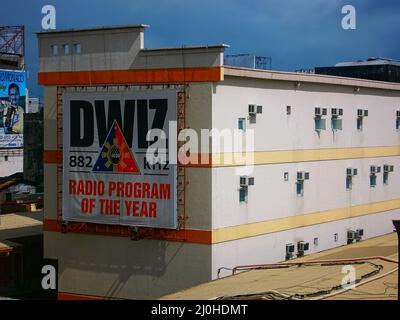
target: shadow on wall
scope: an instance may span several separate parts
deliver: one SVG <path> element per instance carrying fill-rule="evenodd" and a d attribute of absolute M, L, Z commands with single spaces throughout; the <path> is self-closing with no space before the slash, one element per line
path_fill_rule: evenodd
<path fill-rule="evenodd" d="M 88 242 L 81 242 L 79 247 L 69 247 L 64 249 L 63 258 L 59 260 L 59 278 L 62 285 L 64 275 L 69 281 L 61 286 L 60 292 L 71 283 L 71 279 L 75 278 L 74 282 L 81 280 L 77 277 L 86 277 L 82 285 L 76 283 L 75 287 L 79 290 L 88 286 L 96 287 L 96 292 L 91 294 L 109 297 L 115 297 L 128 294 L 142 299 L 153 298 L 167 294 L 182 288 L 183 284 L 196 284 L 201 281 L 193 277 L 193 273 L 182 275 L 176 268 L 181 260 L 176 258 L 183 253 L 183 243 L 150 240 L 134 241 L 127 240 L 127 244 L 117 250 L 112 245 L 118 243 L 112 239 L 101 239 L 98 243 L 108 244 L 102 248 L 98 247 L 96 251 L 92 251 L 93 243 L 99 237 L 94 237 Z M 190 264 L 204 271 L 204 265 L 188 257 Z M 102 278 L 101 274 L 104 274 L 104 282 L 96 286 L 95 282 Z M 164 277 L 168 271 L 171 277 Z M 90 279 L 94 272 L 96 273 L 94 279 Z M 203 282 L 209 280 L 203 278 Z M 86 271 L 88 276 L 84 276 Z"/>

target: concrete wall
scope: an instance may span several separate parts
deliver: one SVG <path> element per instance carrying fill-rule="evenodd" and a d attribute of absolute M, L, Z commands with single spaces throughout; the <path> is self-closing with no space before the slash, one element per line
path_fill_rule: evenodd
<path fill-rule="evenodd" d="M 378 213 L 368 212 L 364 215 L 351 218 L 351 207 L 368 205 L 359 210 L 367 210 L 369 204 L 400 199 L 400 158 L 397 154 L 393 156 L 381 156 L 378 149 L 374 150 L 376 157 L 368 157 L 367 151 L 353 158 L 349 152 L 344 159 L 337 158 L 340 152 L 333 152 L 325 161 L 318 161 L 318 155 L 312 157 L 309 149 L 319 149 L 323 155 L 324 150 L 345 148 L 395 146 L 400 145 L 400 133 L 395 129 L 396 113 L 400 105 L 400 92 L 365 88 L 356 93 L 353 87 L 302 82 L 300 87 L 296 87 L 292 81 L 277 81 L 225 76 L 225 81 L 215 86 L 213 97 L 213 112 L 212 127 L 222 130 L 226 128 L 237 129 L 238 118 L 248 118 L 248 104 L 263 105 L 263 114 L 258 114 L 254 123 L 246 119 L 246 129 L 253 129 L 255 137 L 254 152 L 302 150 L 303 161 L 292 159 L 283 153 L 276 153 L 275 160 L 267 155 L 254 167 L 251 174 L 255 179 L 255 185 L 248 188 L 247 202 L 239 202 L 239 166 L 224 166 L 212 169 L 212 189 L 220 192 L 213 193 L 212 216 L 212 229 L 226 230 L 224 239 L 231 239 L 213 245 L 212 270 L 214 280 L 220 267 L 231 268 L 238 265 L 271 263 L 285 260 L 285 244 L 306 241 L 310 243 L 310 250 L 307 254 L 347 244 L 346 230 L 364 228 L 365 238 L 373 237 L 393 231 L 391 220 L 400 218 L 400 210 L 396 209 Z M 377 175 L 377 185 L 374 189 L 369 185 L 370 165 L 382 166 L 386 164 L 394 165 L 396 171 L 389 174 L 389 184 L 384 186 L 382 173 Z M 327 129 L 318 135 L 314 125 L 315 107 L 328 108 L 326 119 Z M 331 131 L 331 111 L 333 107 L 343 109 L 343 130 Z M 296 175 L 298 171 L 310 172 L 310 180 L 305 180 L 304 197 L 296 194 Z M 364 119 L 364 126 L 362 131 L 356 129 L 357 109 L 369 109 L 369 116 Z M 353 188 L 346 191 L 346 168 L 358 168 L 358 175 L 353 178 Z M 349 213 L 343 218 L 323 224 L 323 219 L 339 216 L 337 210 Z M 326 216 L 320 216 L 321 221 L 313 220 L 308 214 L 323 212 Z M 272 224 L 279 225 L 280 230 L 273 232 L 268 231 Z M 291 106 L 291 115 L 286 114 L 286 106 Z M 284 180 L 284 172 L 289 173 L 289 181 Z M 295 227 L 297 219 L 301 218 L 300 227 Z M 338 234 L 338 241 L 334 240 L 334 233 Z M 318 238 L 318 245 L 314 245 L 314 238 Z M 230 274 L 222 272 L 222 276 Z"/>
<path fill-rule="evenodd" d="M 83 294 L 121 298 L 152 299 L 204 282 L 211 280 L 211 245 L 150 240 L 133 241 L 128 238 L 87 235 L 69 233 L 65 234 L 50 232 L 44 232 L 45 257 L 59 259 L 59 292 Z M 186 173 L 187 180 L 186 197 L 188 219 L 186 227 L 192 229 L 211 230 L 211 168 L 187 168 Z M 211 126 L 211 104 L 212 84 L 193 84 L 188 87 L 187 120 L 187 125 L 197 130 Z M 46 87 L 44 115 L 45 127 L 45 150 L 57 150 L 57 136 L 56 87 Z M 45 196 L 44 207 L 45 219 L 57 219 L 57 164 L 45 163 L 44 190 Z"/>
<path fill-rule="evenodd" d="M 88 31 L 70 32 L 47 32 L 38 34 L 39 44 L 39 72 L 60 72 L 64 71 L 109 70 L 150 69 L 179 68 L 214 67 L 223 66 L 223 51 L 226 46 L 221 45 L 198 47 L 187 47 L 159 50 L 161 49 L 144 49 L 144 27 L 130 27 L 115 29 L 100 29 Z M 81 53 L 77 54 L 74 50 L 74 44 L 81 44 Z M 58 55 L 53 55 L 52 46 L 58 46 Z M 69 45 L 69 53 L 65 54 L 63 50 L 63 45 Z"/>
<path fill-rule="evenodd" d="M 212 278 L 216 280 L 218 269 L 222 267 L 231 268 L 241 265 L 275 263 L 285 260 L 286 246 L 287 243 L 292 243 L 296 245 L 298 241 L 305 241 L 310 243 L 310 249 L 307 254 L 315 253 L 347 244 L 347 229 L 355 230 L 359 228 L 364 229 L 364 235 L 363 240 L 392 232 L 393 228 L 392 220 L 400 218 L 400 210 L 393 210 L 391 211 L 360 217 L 342 220 L 279 232 L 233 241 L 225 242 L 213 245 L 212 254 Z M 231 275 L 231 272 L 222 270 L 219 277 Z M 318 245 L 314 245 L 314 238 L 318 238 Z M 377 250 L 376 255 L 382 255 L 381 249 Z M 338 242 L 334 237 L 336 232 L 338 235 Z"/>
<path fill-rule="evenodd" d="M 247 128 L 255 130 L 255 151 L 290 150 L 299 149 L 336 148 L 378 146 L 391 146 L 400 144 L 400 132 L 395 129 L 396 117 L 396 110 L 400 110 L 400 93 L 396 91 L 367 89 L 362 89 L 359 93 L 355 93 L 353 87 L 305 83 L 296 89 L 292 82 L 251 79 L 244 79 L 226 76 L 225 81 L 220 83 L 216 87 L 216 92 L 213 96 L 213 128 L 237 128 L 238 118 L 248 118 L 248 104 L 263 105 L 263 114 L 257 115 L 256 123 L 247 122 Z M 314 123 L 315 107 L 328 108 L 328 114 L 326 118 L 327 130 L 321 132 L 320 137 L 316 131 Z M 334 133 L 331 129 L 330 108 L 343 108 L 343 130 Z M 364 127 L 361 132 L 356 128 L 357 109 L 369 109 L 369 116 L 364 118 Z M 292 114 L 288 116 L 285 111 L 287 106 L 292 106 Z"/>
<path fill-rule="evenodd" d="M 149 240 L 133 241 L 128 238 L 98 236 L 45 232 L 45 257 L 58 259 L 59 267 L 59 292 L 93 295 L 107 297 L 131 299 L 153 299 L 207 281 L 211 280 L 211 246 L 205 245 Z"/>
<path fill-rule="evenodd" d="M 211 172 L 211 168 L 186 168 L 186 175 L 187 182 L 186 189 L 186 212 L 188 216 L 187 224 L 188 228 L 197 229 L 210 230 L 212 223 L 211 209 L 212 205 Z M 212 84 L 190 84 L 187 90 L 187 104 L 186 111 L 187 127 L 196 131 L 199 137 L 201 134 L 201 129 L 207 128 L 211 128 L 212 114 L 211 110 Z"/>
<path fill-rule="evenodd" d="M 362 204 L 372 203 L 400 198 L 400 157 L 386 157 L 380 158 L 357 159 L 266 165 L 255 166 L 253 174 L 255 181 L 255 185 L 248 188 L 248 202 L 239 202 L 239 177 L 235 171 L 236 167 L 219 168 L 213 169 L 212 176 L 213 190 L 221 190 L 213 196 L 213 229 L 284 218 L 321 211 L 345 208 Z M 370 187 L 370 165 L 377 165 L 382 166 L 385 164 L 394 165 L 396 171 L 389 173 L 389 185 L 383 185 L 383 173 L 377 174 L 377 187 Z M 304 196 L 297 196 L 296 191 L 297 171 L 305 171 L 310 173 L 310 180 L 304 181 Z M 353 185 L 351 190 L 346 190 L 346 171 L 347 167 L 358 168 L 358 175 L 353 177 Z M 284 181 L 284 172 L 289 172 L 289 181 Z"/>
<path fill-rule="evenodd" d="M 142 47 L 143 32 L 143 28 L 124 28 L 116 30 L 114 29 L 104 30 L 100 29 L 95 31 L 87 32 L 58 33 L 54 32 L 38 34 L 39 40 L 39 68 L 40 72 L 82 70 L 93 70 L 128 69 Z M 81 54 L 75 54 L 74 48 L 75 44 L 81 44 Z M 64 54 L 62 45 L 69 45 L 70 54 Z M 54 56 L 52 50 L 53 45 L 58 46 L 58 55 Z"/>

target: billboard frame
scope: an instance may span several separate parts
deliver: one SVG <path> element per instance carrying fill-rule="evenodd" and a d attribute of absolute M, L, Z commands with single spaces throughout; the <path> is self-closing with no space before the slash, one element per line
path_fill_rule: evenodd
<path fill-rule="evenodd" d="M 187 96 L 186 92 L 188 84 L 173 83 L 156 85 L 150 84 L 136 85 L 113 85 L 91 86 L 57 86 L 57 111 L 56 115 L 57 139 L 57 183 L 56 187 L 57 197 L 56 201 L 58 229 L 63 233 L 74 233 L 97 234 L 116 236 L 130 236 L 131 240 L 150 239 L 161 239 L 175 241 L 185 241 L 186 237 L 186 223 L 188 217 L 186 211 L 186 194 L 185 189 L 187 183 L 186 174 L 186 168 L 178 162 L 176 167 L 177 169 L 177 192 L 176 196 L 177 218 L 177 229 L 169 229 L 141 226 L 137 227 L 115 224 L 116 225 L 87 222 L 82 222 L 64 221 L 62 217 L 63 197 L 63 112 L 63 94 L 71 92 L 77 93 L 96 92 L 103 93 L 125 91 L 130 89 L 139 90 L 150 90 L 175 89 L 177 92 L 177 137 L 181 130 L 186 129 L 186 112 Z"/>

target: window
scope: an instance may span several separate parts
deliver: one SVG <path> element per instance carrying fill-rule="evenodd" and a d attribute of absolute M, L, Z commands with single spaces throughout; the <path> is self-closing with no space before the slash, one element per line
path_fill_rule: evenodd
<path fill-rule="evenodd" d="M 347 175 L 346 178 L 346 188 L 347 190 L 351 190 L 352 188 L 352 179 L 353 177 L 349 175 Z"/>
<path fill-rule="evenodd" d="M 369 110 L 357 109 L 357 130 L 363 131 L 363 119 L 364 117 L 368 117 L 369 114 Z"/>
<path fill-rule="evenodd" d="M 289 173 L 288 172 L 284 172 L 284 181 L 289 181 Z"/>
<path fill-rule="evenodd" d="M 74 45 L 74 53 L 77 54 L 81 54 L 81 45 L 82 44 L 76 43 Z"/>
<path fill-rule="evenodd" d="M 69 55 L 70 53 L 70 48 L 68 44 L 65 44 L 61 47 L 63 47 L 63 51 L 64 55 Z"/>
<path fill-rule="evenodd" d="M 371 174 L 370 177 L 370 187 L 375 187 L 376 185 L 376 180 L 377 182 L 376 176 L 375 174 Z"/>
<path fill-rule="evenodd" d="M 388 185 L 389 183 L 389 172 L 384 172 L 383 175 L 383 183 L 384 185 Z"/>
<path fill-rule="evenodd" d="M 298 180 L 296 183 L 296 192 L 297 196 L 301 197 L 304 196 L 304 180 Z"/>
<path fill-rule="evenodd" d="M 246 202 L 247 198 L 247 188 L 242 187 L 242 188 L 239 189 L 239 201 L 242 202 Z"/>
<path fill-rule="evenodd" d="M 396 120 L 396 130 L 400 130 L 400 117 L 397 117 Z"/>
<path fill-rule="evenodd" d="M 58 45 L 51 45 L 51 46 L 52 55 L 54 56 L 58 55 Z"/>
<path fill-rule="evenodd" d="M 246 129 L 246 121 L 245 123 L 246 119 L 244 118 L 239 118 L 238 121 L 238 129 L 241 130 L 245 131 Z"/>
<path fill-rule="evenodd" d="M 385 164 L 383 167 L 383 183 L 384 185 L 388 185 L 389 183 L 389 173 L 394 171 L 394 167 L 393 165 L 389 165 Z"/>
<path fill-rule="evenodd" d="M 315 119 L 315 130 L 317 131 L 326 130 L 326 119 L 321 118 L 320 116 L 316 116 Z"/>
<path fill-rule="evenodd" d="M 342 119 L 338 118 L 332 118 L 332 130 L 336 131 L 338 130 L 342 130 Z"/>
<path fill-rule="evenodd" d="M 5 157 L 4 155 L 4 161 L 6 161 L 7 162 L 9 158 L 7 154 Z"/>
<path fill-rule="evenodd" d="M 286 109 L 286 113 L 287 115 L 291 115 L 291 106 L 287 106 Z"/>
<path fill-rule="evenodd" d="M 318 238 L 314 238 L 314 246 L 318 246 L 318 240 L 319 242 Z"/>
<path fill-rule="evenodd" d="M 363 119 L 362 117 L 358 117 L 357 120 L 357 130 L 358 130 L 362 131 L 363 127 Z"/>
<path fill-rule="evenodd" d="M 338 233 L 335 233 L 334 236 L 334 242 L 337 242 L 338 240 Z"/>

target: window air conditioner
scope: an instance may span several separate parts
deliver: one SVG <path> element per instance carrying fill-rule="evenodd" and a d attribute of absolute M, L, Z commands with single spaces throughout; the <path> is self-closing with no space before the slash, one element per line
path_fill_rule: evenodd
<path fill-rule="evenodd" d="M 298 242 L 298 251 L 300 252 L 304 252 L 309 250 L 309 243 L 307 242 L 302 241 Z"/>
<path fill-rule="evenodd" d="M 394 166 L 392 165 L 384 165 L 383 168 L 384 172 L 393 172 L 394 170 Z"/>
<path fill-rule="evenodd" d="M 240 185 L 241 187 L 245 187 L 254 185 L 254 177 L 248 177 L 242 176 L 244 177 L 240 177 Z"/>
<path fill-rule="evenodd" d="M 379 173 L 380 173 L 381 169 L 381 167 L 377 166 L 372 166 L 370 167 L 371 171 L 372 174 Z"/>
<path fill-rule="evenodd" d="M 256 113 L 257 109 L 256 111 L 256 106 L 252 104 L 251 103 L 248 107 L 249 115 L 251 116 L 255 116 L 257 112 Z"/>

